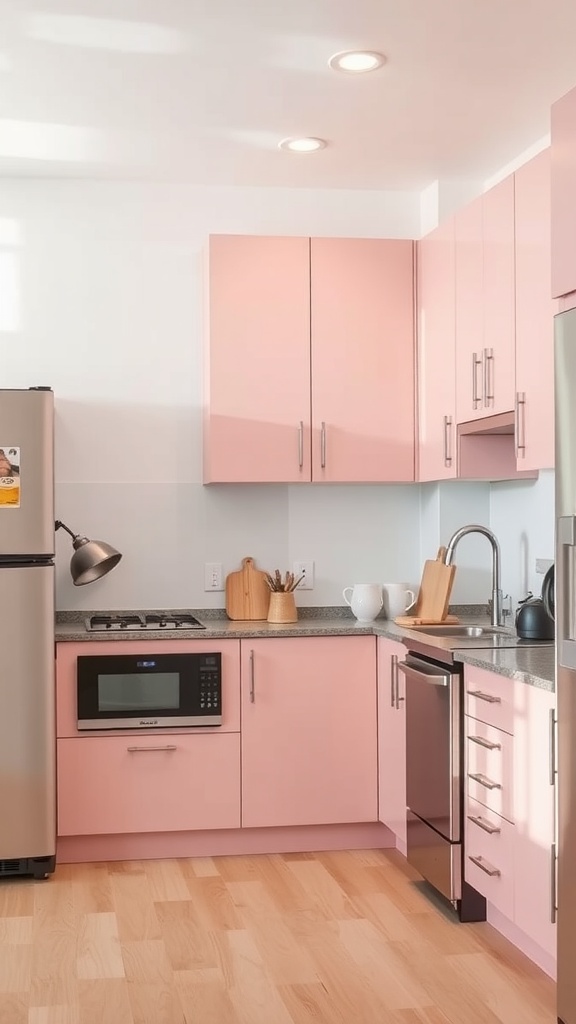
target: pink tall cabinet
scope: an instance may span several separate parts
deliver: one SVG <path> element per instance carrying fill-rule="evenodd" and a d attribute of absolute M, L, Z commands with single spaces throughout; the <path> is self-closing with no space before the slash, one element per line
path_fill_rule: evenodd
<path fill-rule="evenodd" d="M 457 477 L 456 426 L 456 376 L 455 237 L 454 218 L 449 218 L 417 243 L 418 313 L 418 395 L 419 417 L 418 480 L 439 480 Z"/>
<path fill-rule="evenodd" d="M 378 740 L 379 820 L 388 827 L 395 836 L 397 847 L 405 854 L 407 839 L 406 808 L 406 731 L 404 677 L 398 670 L 398 664 L 406 657 L 406 647 L 400 642 L 379 637 L 377 642 L 378 672 Z"/>
<path fill-rule="evenodd" d="M 407 240 L 276 237 L 211 235 L 207 252 L 207 311 L 204 360 L 204 482 L 373 482 L 414 480 L 414 342 L 413 241 Z"/>
<path fill-rule="evenodd" d="M 551 190 L 552 218 L 552 297 L 561 299 L 561 309 L 576 307 L 576 87 L 552 105 L 551 124 L 552 186 Z"/>

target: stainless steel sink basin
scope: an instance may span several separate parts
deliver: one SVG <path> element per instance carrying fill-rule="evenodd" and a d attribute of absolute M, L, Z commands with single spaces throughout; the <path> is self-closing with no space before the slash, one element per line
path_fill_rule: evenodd
<path fill-rule="evenodd" d="M 461 637 L 474 639 L 486 636 L 506 635 L 506 631 L 497 627 L 489 627 L 469 625 L 454 625 L 436 626 L 423 626 L 413 627 L 423 634 L 427 635 L 450 638 L 457 638 Z"/>

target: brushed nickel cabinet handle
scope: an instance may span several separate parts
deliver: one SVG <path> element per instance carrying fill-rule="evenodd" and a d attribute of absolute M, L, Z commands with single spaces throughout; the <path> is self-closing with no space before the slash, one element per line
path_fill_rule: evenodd
<path fill-rule="evenodd" d="M 452 417 L 445 414 L 444 419 L 444 463 L 446 467 L 450 467 L 452 464 L 451 442 L 452 424 Z"/>
<path fill-rule="evenodd" d="M 249 694 L 251 703 L 255 703 L 255 658 L 254 651 L 252 648 L 250 651 L 250 689 Z"/>
<path fill-rule="evenodd" d="M 321 426 L 321 467 L 323 470 L 326 466 L 326 425 L 324 421 L 322 421 Z"/>
<path fill-rule="evenodd" d="M 300 421 L 298 432 L 298 448 L 299 468 L 302 469 L 303 467 L 304 455 L 304 426 L 303 421 Z"/>
<path fill-rule="evenodd" d="M 473 780 L 477 782 L 485 788 L 490 790 L 497 789 L 502 789 L 502 785 L 492 780 L 488 777 L 481 773 L 468 773 L 468 777 Z"/>
<path fill-rule="evenodd" d="M 490 741 L 482 737 L 477 736 L 473 735 L 468 735 L 467 737 L 470 741 L 475 743 L 487 749 L 492 750 L 501 750 L 501 744 Z"/>
<path fill-rule="evenodd" d="M 397 669 L 398 659 L 398 655 L 390 655 L 390 705 L 393 710 L 396 706 L 396 688 L 398 684 L 398 673 Z"/>
<path fill-rule="evenodd" d="M 477 367 L 481 365 L 481 359 L 479 359 L 477 353 L 473 351 L 472 356 L 472 404 L 474 409 L 476 409 L 481 400 L 478 395 Z"/>
<path fill-rule="evenodd" d="M 492 348 L 484 348 L 484 403 L 485 407 L 489 407 L 490 403 L 494 403 L 494 369 L 495 363 L 494 352 Z"/>
<path fill-rule="evenodd" d="M 551 902 L 550 909 L 550 920 L 552 924 L 556 924 L 557 908 L 556 857 L 556 844 L 552 843 L 550 849 L 550 882 L 551 880 L 550 891 Z"/>
<path fill-rule="evenodd" d="M 500 834 L 502 830 L 498 827 L 493 825 L 481 816 L 468 815 L 469 820 L 489 834 Z"/>
<path fill-rule="evenodd" d="M 391 655 L 392 670 L 395 680 L 394 686 L 395 692 L 395 701 L 394 706 L 396 710 L 400 710 L 400 702 L 404 701 L 405 697 L 400 697 L 399 692 L 399 684 L 398 655 Z"/>
<path fill-rule="evenodd" d="M 501 698 L 490 694 L 487 694 L 480 690 L 468 690 L 467 693 L 472 696 L 485 701 L 489 703 L 501 703 Z"/>
<path fill-rule="evenodd" d="M 551 786 L 555 786 L 556 766 L 556 722 L 555 709 L 551 708 L 549 712 L 549 783 Z"/>
<path fill-rule="evenodd" d="M 493 866 L 480 855 L 477 856 L 469 855 L 469 860 L 491 877 L 501 877 L 501 870 Z"/>
<path fill-rule="evenodd" d="M 126 750 L 130 753 L 143 752 L 159 752 L 174 751 L 177 749 L 177 745 L 173 744 L 166 744 L 168 745 L 148 746 L 128 746 Z"/>
<path fill-rule="evenodd" d="M 524 392 L 517 392 L 515 406 L 515 445 L 517 458 L 524 458 L 526 449 L 525 436 L 525 419 L 526 397 Z"/>

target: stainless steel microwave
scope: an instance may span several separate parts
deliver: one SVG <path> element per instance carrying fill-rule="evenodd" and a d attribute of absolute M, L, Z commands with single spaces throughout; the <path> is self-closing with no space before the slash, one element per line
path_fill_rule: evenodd
<path fill-rule="evenodd" d="M 130 655 L 78 656 L 77 661 L 77 724 L 79 730 L 133 729 L 140 730 L 159 728 L 209 727 L 222 725 L 222 670 L 220 653 L 146 654 L 135 653 Z"/>

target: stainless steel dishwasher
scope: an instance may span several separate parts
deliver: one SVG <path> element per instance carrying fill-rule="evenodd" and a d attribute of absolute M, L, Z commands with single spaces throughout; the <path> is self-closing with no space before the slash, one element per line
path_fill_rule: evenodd
<path fill-rule="evenodd" d="M 407 859 L 427 881 L 455 906 L 462 921 L 484 920 L 486 915 L 485 899 L 463 880 L 463 750 L 462 679 L 461 666 L 439 664 L 410 653 L 397 667 L 405 676 L 407 823 Z"/>

